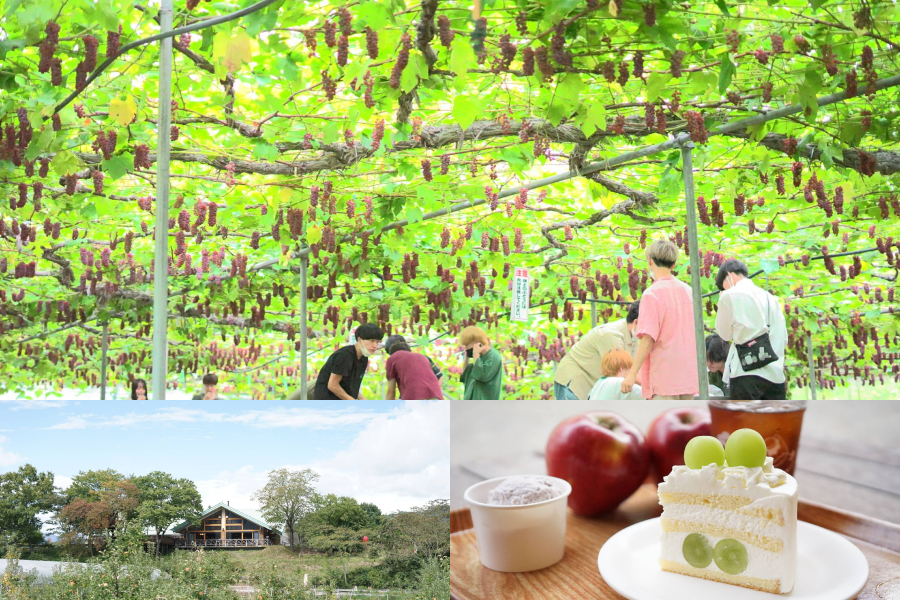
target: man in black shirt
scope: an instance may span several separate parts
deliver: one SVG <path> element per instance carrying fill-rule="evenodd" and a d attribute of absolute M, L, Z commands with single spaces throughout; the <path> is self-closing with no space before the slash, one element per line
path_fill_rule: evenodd
<path fill-rule="evenodd" d="M 384 335 L 380 328 L 373 324 L 367 323 L 358 327 L 355 332 L 356 344 L 342 347 L 330 356 L 320 371 L 317 378 L 314 396 L 315 400 L 354 400 L 359 398 L 359 390 L 368 365 L 368 357 L 377 350 L 378 346 Z"/>

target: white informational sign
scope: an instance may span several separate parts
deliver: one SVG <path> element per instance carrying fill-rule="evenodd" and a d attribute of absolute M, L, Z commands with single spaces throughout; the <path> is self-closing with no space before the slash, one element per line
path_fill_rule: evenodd
<path fill-rule="evenodd" d="M 529 318 L 530 288 L 530 281 L 528 269 L 524 268 L 515 268 L 513 281 L 512 294 L 511 320 L 528 322 Z"/>
<path fill-rule="evenodd" d="M 350 345 L 354 345 L 357 341 L 355 334 L 355 329 L 351 329 L 348 334 L 348 344 Z"/>

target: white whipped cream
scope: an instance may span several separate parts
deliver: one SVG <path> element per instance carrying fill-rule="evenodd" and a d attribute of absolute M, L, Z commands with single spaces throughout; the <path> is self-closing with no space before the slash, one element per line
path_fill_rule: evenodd
<path fill-rule="evenodd" d="M 699 469 L 692 469 L 684 465 L 675 466 L 670 474 L 664 477 L 664 481 L 658 488 L 660 493 L 713 493 L 745 495 L 753 500 L 771 496 L 772 492 L 789 496 L 795 495 L 797 490 L 796 480 L 780 469 L 774 468 L 772 457 L 767 457 L 763 466 L 750 468 L 741 466 L 731 467 L 726 465 L 720 468 L 715 464 L 707 465 Z"/>
<path fill-rule="evenodd" d="M 561 495 L 561 491 L 556 488 L 551 480 L 540 476 L 517 476 L 508 478 L 488 493 L 488 504 L 495 505 L 527 505 L 553 499 Z"/>

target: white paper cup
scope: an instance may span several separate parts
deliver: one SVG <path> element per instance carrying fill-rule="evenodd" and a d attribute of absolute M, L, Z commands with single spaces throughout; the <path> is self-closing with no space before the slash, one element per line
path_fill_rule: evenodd
<path fill-rule="evenodd" d="M 567 500 L 572 490 L 571 485 L 564 480 L 553 477 L 546 477 L 561 494 L 553 499 L 533 504 L 517 506 L 487 504 L 489 493 L 509 477 L 500 477 L 475 484 L 466 490 L 464 497 L 469 504 L 475 530 L 482 564 L 489 569 L 505 572 L 526 572 L 548 567 L 560 561 L 564 556 Z"/>

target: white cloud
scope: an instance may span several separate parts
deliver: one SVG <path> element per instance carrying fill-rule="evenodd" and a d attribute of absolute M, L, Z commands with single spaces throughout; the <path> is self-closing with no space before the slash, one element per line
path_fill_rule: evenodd
<path fill-rule="evenodd" d="M 355 497 L 359 500 L 373 502 L 386 512 L 405 509 L 426 503 L 430 499 L 449 497 L 449 402 L 407 402 L 403 408 L 371 420 L 346 450 L 341 451 L 330 459 L 312 466 L 321 476 L 319 487 L 321 491 Z"/>
<path fill-rule="evenodd" d="M 282 407 L 263 410 L 248 410 L 237 413 L 231 412 L 214 412 L 203 409 L 189 409 L 170 406 L 151 413 L 134 412 L 120 415 L 108 416 L 85 414 L 71 417 L 46 429 L 63 430 L 111 427 L 119 428 L 135 426 L 178 423 L 235 423 L 260 428 L 288 427 L 293 428 L 327 429 L 364 423 L 377 417 L 379 413 L 363 411 L 358 408 L 325 410 L 309 408 L 290 408 Z"/>
<path fill-rule="evenodd" d="M 8 466 L 15 465 L 23 461 L 24 457 L 21 455 L 10 451 L 4 450 L 3 445 L 9 440 L 5 437 L 0 435 L 0 466 Z"/>
<path fill-rule="evenodd" d="M 73 480 L 71 477 L 59 475 L 54 475 L 54 485 L 61 490 L 65 490 L 71 486 Z"/>
<path fill-rule="evenodd" d="M 237 509 L 244 510 L 259 511 L 258 502 L 251 500 L 253 493 L 263 488 L 267 480 L 267 474 L 256 470 L 251 466 L 247 465 L 233 471 L 223 470 L 217 473 L 214 477 L 195 481 L 196 486 L 201 495 L 204 509 L 221 502 L 228 502 Z"/>
<path fill-rule="evenodd" d="M 57 399 L 53 400 L 44 400 L 40 399 L 30 400 L 13 400 L 1 399 L 0 403 L 9 404 L 11 405 L 10 410 L 34 409 L 57 408 L 67 405 L 71 405 L 73 403 Z"/>
<path fill-rule="evenodd" d="M 311 468 L 321 476 L 315 487 L 320 492 L 354 497 L 361 502 L 373 502 L 386 513 L 422 505 L 433 499 L 449 497 L 449 402 L 410 402 L 389 413 L 371 415 L 365 427 L 345 450 L 340 451 L 331 458 L 307 464 L 284 464 L 278 467 L 296 470 Z M 205 507 L 226 501 L 238 509 L 259 511 L 258 504 L 251 499 L 252 494 L 263 487 L 267 480 L 267 473 L 248 465 L 232 470 L 222 470 L 213 477 L 195 481 Z"/>

